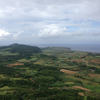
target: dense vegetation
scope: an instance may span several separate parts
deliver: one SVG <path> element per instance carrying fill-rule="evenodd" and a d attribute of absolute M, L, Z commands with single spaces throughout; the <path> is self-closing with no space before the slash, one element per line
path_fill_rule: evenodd
<path fill-rule="evenodd" d="M 70 48 L 58 48 L 50 47 L 43 49 L 44 48 L 41 49 L 37 47 L 18 44 L 13 44 L 9 46 L 0 47 L 0 100 L 99 100 L 100 96 L 99 97 L 100 89 L 99 91 L 100 83 L 100 78 L 98 77 L 100 73 L 100 68 L 99 64 L 92 62 L 91 64 L 91 59 L 96 57 L 97 62 L 99 59 L 99 54 L 83 53 L 72 51 L 71 52 Z M 89 74 L 92 75 L 98 75 L 95 77 L 90 77 Z M 77 86 L 81 89 L 77 89 L 73 86 Z M 61 71 L 62 69 L 66 71 L 65 73 Z M 88 65 L 87 62 L 86 62 L 88 59 Z M 78 95 L 81 94 L 83 95 Z"/>

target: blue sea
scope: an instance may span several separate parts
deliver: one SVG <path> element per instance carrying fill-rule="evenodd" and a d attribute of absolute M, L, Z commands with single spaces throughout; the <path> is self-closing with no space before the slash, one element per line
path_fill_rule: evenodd
<path fill-rule="evenodd" d="M 73 50 L 79 51 L 92 52 L 96 53 L 94 52 L 99 53 L 100 53 L 100 44 L 38 44 L 35 46 L 42 47 L 49 47 L 47 46 L 52 47 L 70 47 L 72 51 Z"/>

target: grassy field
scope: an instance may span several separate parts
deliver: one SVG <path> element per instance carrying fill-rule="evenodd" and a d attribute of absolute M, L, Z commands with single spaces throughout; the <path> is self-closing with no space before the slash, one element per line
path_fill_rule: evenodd
<path fill-rule="evenodd" d="M 11 53 L 8 51 L 0 51 L 0 55 L 6 56 L 9 55 L 18 55 L 18 53 Z"/>

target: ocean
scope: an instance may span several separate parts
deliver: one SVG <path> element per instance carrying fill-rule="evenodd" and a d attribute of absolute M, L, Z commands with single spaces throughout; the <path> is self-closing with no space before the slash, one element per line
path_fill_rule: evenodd
<path fill-rule="evenodd" d="M 35 46 L 42 47 L 49 47 L 47 46 L 52 47 L 68 47 L 72 50 L 79 51 L 91 52 L 96 53 L 100 53 L 100 44 L 38 44 Z"/>

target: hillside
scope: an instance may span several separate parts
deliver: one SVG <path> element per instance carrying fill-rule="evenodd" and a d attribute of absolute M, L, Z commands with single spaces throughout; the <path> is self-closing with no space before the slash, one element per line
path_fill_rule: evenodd
<path fill-rule="evenodd" d="M 99 100 L 100 96 L 100 68 L 100 54 L 98 53 L 94 54 L 94 53 L 83 52 L 77 51 L 73 51 L 69 48 L 59 47 L 53 47 L 41 48 L 41 49 L 37 47 L 19 44 L 13 44 L 8 46 L 2 47 L 0 49 L 0 100 Z"/>
<path fill-rule="evenodd" d="M 20 53 L 18 54 L 24 53 L 28 53 L 26 52 L 33 53 L 37 53 L 41 52 L 40 48 L 36 47 L 37 46 L 32 46 L 20 44 L 15 43 L 13 44 L 12 44 L 8 46 L 4 46 L 0 47 L 0 51 L 1 49 L 5 49 L 9 48 L 9 50 L 6 50 L 12 53 Z"/>
<path fill-rule="evenodd" d="M 0 47 L 0 54 L 3 55 L 10 56 L 9 59 L 11 58 L 11 55 L 13 55 L 13 58 L 12 58 L 14 61 L 14 58 L 17 59 L 24 58 L 29 59 L 32 54 L 33 56 L 33 53 L 41 53 L 41 49 L 39 47 L 26 45 L 14 43 L 15 44 L 12 44 L 8 46 L 4 46 Z M 14 57 L 14 56 L 15 56 L 16 57 Z"/>

